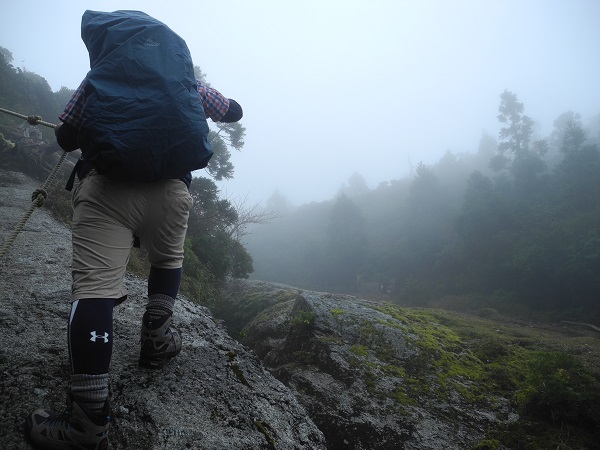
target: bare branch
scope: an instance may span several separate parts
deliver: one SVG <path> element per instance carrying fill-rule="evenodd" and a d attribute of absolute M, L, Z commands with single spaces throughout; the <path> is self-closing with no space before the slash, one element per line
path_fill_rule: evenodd
<path fill-rule="evenodd" d="M 284 215 L 275 211 L 260 210 L 260 204 L 258 203 L 248 207 L 247 204 L 248 200 L 247 196 L 243 198 L 230 201 L 234 207 L 238 214 L 238 219 L 235 224 L 229 227 L 229 235 L 239 242 L 243 236 L 248 235 L 247 227 L 252 224 L 256 225 L 265 224 L 275 219 L 283 217 Z"/>

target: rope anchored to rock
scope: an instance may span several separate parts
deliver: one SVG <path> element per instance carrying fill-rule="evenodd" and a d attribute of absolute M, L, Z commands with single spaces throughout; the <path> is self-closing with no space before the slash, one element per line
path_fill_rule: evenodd
<path fill-rule="evenodd" d="M 58 162 L 53 169 L 46 180 L 41 187 L 35 190 L 32 194 L 32 202 L 28 209 L 21 220 L 17 225 L 14 230 L 0 250 L 0 259 L 4 257 L 31 216 L 36 207 L 42 207 L 48 196 L 47 190 L 53 181 L 56 174 L 62 165 L 67 155 L 67 152 L 63 152 Z M 51 123 L 43 121 L 40 116 L 28 116 L 4 109 L 0 107 L 0 111 L 26 120 L 31 125 L 43 125 L 51 128 L 55 128 L 55 125 Z"/>

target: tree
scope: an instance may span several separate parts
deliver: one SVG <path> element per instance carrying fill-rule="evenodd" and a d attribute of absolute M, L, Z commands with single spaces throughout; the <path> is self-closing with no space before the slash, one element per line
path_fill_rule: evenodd
<path fill-rule="evenodd" d="M 58 91 L 54 93 L 54 101 L 60 108 L 64 108 L 73 96 L 75 89 L 72 89 L 62 86 Z"/>
<path fill-rule="evenodd" d="M 524 108 L 523 104 L 518 101 L 516 94 L 505 90 L 501 95 L 498 119 L 501 123 L 506 124 L 499 132 L 499 137 L 501 141 L 498 145 L 498 153 L 491 163 L 492 167 L 497 170 L 508 168 L 512 175 L 519 193 L 528 192 L 539 189 L 540 176 L 546 170 L 546 165 L 542 158 L 548 150 L 548 144 L 543 140 L 534 142 L 531 146 L 533 130 L 533 119 L 523 114 Z"/>
<path fill-rule="evenodd" d="M 507 125 L 500 129 L 499 135 L 501 142 L 498 146 L 498 151 L 502 154 L 509 152 L 516 156 L 520 153 L 528 150 L 533 131 L 533 120 L 529 117 L 523 114 L 524 106 L 522 103 L 518 102 L 516 94 L 505 90 L 501 95 L 501 102 L 499 108 L 500 113 L 497 117 L 500 122 Z"/>
<path fill-rule="evenodd" d="M 219 285 L 223 283 L 228 276 L 246 278 L 253 271 L 252 259 L 239 240 L 239 214 L 229 200 L 219 198 L 219 191 L 214 182 L 207 178 L 194 178 L 191 185 L 190 190 L 194 203 L 190 212 L 187 237 L 189 247 L 199 262 L 210 275 L 209 280 L 197 280 Z"/>
<path fill-rule="evenodd" d="M 266 210 L 283 216 L 292 210 L 292 206 L 289 200 L 282 194 L 276 189 L 267 201 Z"/>
<path fill-rule="evenodd" d="M 446 189 L 442 188 L 439 178 L 431 169 L 421 162 L 416 168 L 416 176 L 410 186 L 407 201 L 406 217 L 407 231 L 414 245 L 421 247 L 437 248 L 440 241 L 448 235 L 448 219 L 451 211 Z"/>
<path fill-rule="evenodd" d="M 237 218 L 234 223 L 228 226 L 228 232 L 231 237 L 237 241 L 241 242 L 242 238 L 248 234 L 247 228 L 251 225 L 261 225 L 283 216 L 282 212 L 267 210 L 260 210 L 258 203 L 251 206 L 246 206 L 246 199 L 242 199 L 233 203 L 237 214 Z"/>
<path fill-rule="evenodd" d="M 597 203 L 597 199 L 600 194 L 600 155 L 597 144 L 586 144 L 586 134 L 578 121 L 572 121 L 564 125 L 562 143 L 560 150 L 563 155 L 563 160 L 556 166 L 556 174 L 558 178 L 557 188 L 559 192 L 559 200 L 565 209 L 570 211 L 595 208 Z"/>
<path fill-rule="evenodd" d="M 234 172 L 234 167 L 230 160 L 231 154 L 229 147 L 239 151 L 244 145 L 245 128 L 240 123 L 216 123 L 217 131 L 210 130 L 209 135 L 209 142 L 211 143 L 214 154 L 206 170 L 211 177 L 218 181 L 233 178 Z"/>
<path fill-rule="evenodd" d="M 339 194 L 344 194 L 351 198 L 355 198 L 365 194 L 369 192 L 369 189 L 365 180 L 363 176 L 356 172 L 354 172 L 347 181 L 349 182 L 343 184 L 339 191 Z"/>
<path fill-rule="evenodd" d="M 4 57 L 4 59 L 7 64 L 11 64 L 14 59 L 12 52 L 5 48 L 1 46 L 0 47 L 0 55 Z"/>
<path fill-rule="evenodd" d="M 485 161 L 489 161 L 494 155 L 497 152 L 498 144 L 495 138 L 491 135 L 485 132 L 483 132 L 479 142 L 478 151 L 477 153 L 480 158 Z"/>
<path fill-rule="evenodd" d="M 335 286 L 346 289 L 354 289 L 356 277 L 359 272 L 365 257 L 367 246 L 367 236 L 364 217 L 354 202 L 343 193 L 336 200 L 331 209 L 326 231 L 331 259 L 331 265 L 328 272 Z"/>
<path fill-rule="evenodd" d="M 425 300 L 433 286 L 432 282 L 437 264 L 438 256 L 453 232 L 450 218 L 453 213 L 446 190 L 442 188 L 438 176 L 426 165 L 419 163 L 416 169 L 416 175 L 409 188 L 406 207 L 403 212 L 404 220 L 398 230 L 395 267 L 396 271 L 396 281 L 398 285 L 406 284 L 413 287 L 404 291 L 403 301 L 411 302 Z"/>
<path fill-rule="evenodd" d="M 566 135 L 570 127 L 577 125 L 581 127 L 581 117 L 579 114 L 569 111 L 568 112 L 561 114 L 558 118 L 554 120 L 553 125 L 553 130 L 551 133 L 549 140 L 550 145 L 554 148 L 559 149 L 562 147 L 565 135 Z"/>
<path fill-rule="evenodd" d="M 4 108 L 26 115 L 37 115 L 48 121 L 53 121 L 62 111 L 64 104 L 59 105 L 47 81 L 40 75 L 13 67 L 10 63 L 13 57 L 9 51 L 0 47 L 0 105 Z M 3 113 L 0 117 L 0 124 L 11 128 L 23 123 L 21 119 L 18 119 Z M 54 137 L 53 131 L 46 127 L 39 127 L 46 140 L 53 141 Z"/>
<path fill-rule="evenodd" d="M 467 187 L 461 212 L 457 220 L 457 233 L 473 246 L 475 250 L 485 250 L 489 247 L 481 245 L 495 233 L 500 228 L 505 226 L 504 220 L 498 220 L 502 215 L 502 209 L 499 197 L 490 178 L 484 176 L 480 172 L 476 171 L 469 176 Z"/>

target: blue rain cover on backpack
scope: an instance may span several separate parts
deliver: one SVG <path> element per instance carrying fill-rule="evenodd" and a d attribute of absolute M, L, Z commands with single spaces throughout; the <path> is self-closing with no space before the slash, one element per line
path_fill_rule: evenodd
<path fill-rule="evenodd" d="M 99 12 L 87 11 L 83 14 L 81 36 L 89 52 L 91 69 L 87 75 L 86 98 L 82 113 L 83 120 L 78 139 L 85 160 L 89 161 L 98 172 L 115 179 L 148 182 L 164 179 L 183 177 L 191 171 L 206 167 L 213 152 L 208 141 L 208 124 L 197 90 L 192 60 L 185 41 L 164 24 L 142 12 L 134 11 Z"/>

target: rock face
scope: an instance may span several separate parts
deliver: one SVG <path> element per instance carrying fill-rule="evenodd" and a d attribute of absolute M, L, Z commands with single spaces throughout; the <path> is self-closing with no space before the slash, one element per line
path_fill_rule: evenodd
<path fill-rule="evenodd" d="M 207 450 L 302 449 L 327 449 L 323 436 L 289 389 L 267 372 L 254 354 L 229 336 L 213 319 L 208 310 L 183 298 L 177 300 L 174 321 L 183 338 L 183 352 L 165 367 L 157 370 L 144 369 L 137 366 L 139 327 L 146 295 L 145 281 L 129 276 L 126 281 L 130 299 L 115 309 L 114 350 L 111 368 L 111 401 L 112 411 L 110 437 L 111 449 L 203 449 Z M 69 305 L 71 243 L 69 228 L 56 221 L 43 209 L 37 209 L 6 256 L 0 260 L 0 410 L 2 421 L 0 428 L 0 447 L 8 449 L 29 449 L 22 435 L 22 421 L 32 410 L 41 407 L 63 410 L 70 372 L 65 334 Z M 29 205 L 31 194 L 40 184 L 21 174 L 0 170 L 0 244 L 4 243 Z"/>
<path fill-rule="evenodd" d="M 518 418 L 506 399 L 492 394 L 478 378 L 482 368 L 450 330 L 423 314 L 348 296 L 302 291 L 291 287 L 255 281 L 233 281 L 216 315 L 224 318 L 229 327 L 242 336 L 242 342 L 252 348 L 274 375 L 294 390 L 314 421 L 324 434 L 330 449 L 376 449 L 380 450 L 413 449 L 469 449 L 481 444 L 488 430 L 504 425 Z"/>

